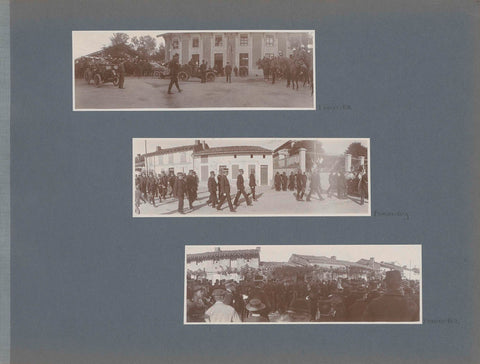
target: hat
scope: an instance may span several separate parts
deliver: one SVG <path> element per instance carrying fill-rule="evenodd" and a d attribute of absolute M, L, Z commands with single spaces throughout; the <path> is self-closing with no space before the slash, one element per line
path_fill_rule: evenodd
<path fill-rule="evenodd" d="M 225 296 L 225 291 L 222 289 L 215 289 L 214 291 L 213 289 L 212 296 L 222 297 Z"/>
<path fill-rule="evenodd" d="M 260 311 L 266 308 L 266 305 L 262 303 L 260 299 L 254 298 L 250 300 L 250 302 L 246 305 L 247 310 L 254 312 L 256 311 Z"/>

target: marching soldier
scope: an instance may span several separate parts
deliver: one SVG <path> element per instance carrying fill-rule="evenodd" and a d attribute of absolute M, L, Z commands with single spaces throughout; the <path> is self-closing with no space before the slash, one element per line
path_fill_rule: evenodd
<path fill-rule="evenodd" d="M 178 212 L 182 214 L 184 214 L 183 207 L 184 209 L 184 198 L 187 191 L 186 190 L 186 185 L 185 181 L 183 177 L 183 173 L 180 172 L 176 175 L 178 176 L 175 182 L 173 192 L 175 197 L 178 198 Z"/>
<path fill-rule="evenodd" d="M 255 171 L 253 168 L 249 177 L 249 187 L 250 187 L 253 200 L 253 201 L 257 201 L 255 193 L 256 184 Z"/>
<path fill-rule="evenodd" d="M 243 174 L 243 169 L 239 169 L 239 174 L 237 177 L 237 192 L 236 196 L 234 200 L 234 204 L 236 207 L 240 205 L 239 200 L 239 199 L 242 194 L 245 198 L 247 206 L 253 205 L 252 204 L 249 200 L 248 196 L 245 191 L 244 181 Z"/>
<path fill-rule="evenodd" d="M 153 172 L 150 172 L 147 180 L 147 184 L 148 200 L 155 208 L 155 203 L 156 183 L 156 181 Z"/>
<path fill-rule="evenodd" d="M 187 174 L 186 183 L 186 187 L 187 195 L 189 203 L 189 208 L 193 210 L 193 203 L 196 199 L 196 180 L 194 175 L 193 170 L 190 170 L 188 176 Z"/>
<path fill-rule="evenodd" d="M 208 180 L 208 190 L 210 194 L 209 201 L 208 199 L 207 204 L 208 206 L 211 202 L 212 204 L 212 208 L 215 208 L 218 203 L 217 196 L 217 182 L 215 176 L 215 172 L 211 170 L 210 175 L 210 176 Z"/>
<path fill-rule="evenodd" d="M 226 199 L 229 206 L 231 212 L 235 212 L 234 208 L 232 204 L 230 193 L 230 184 L 227 177 L 228 175 L 228 169 L 225 168 L 219 182 L 221 197 L 219 203 L 217 207 L 217 210 L 221 210 L 221 207 L 225 200 Z"/>

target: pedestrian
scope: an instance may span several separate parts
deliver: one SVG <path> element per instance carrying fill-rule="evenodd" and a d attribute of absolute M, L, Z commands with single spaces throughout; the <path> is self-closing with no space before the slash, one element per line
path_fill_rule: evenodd
<path fill-rule="evenodd" d="M 238 67 L 235 65 L 233 69 L 235 76 L 236 77 L 238 77 Z"/>
<path fill-rule="evenodd" d="M 215 208 L 218 203 L 217 196 L 217 182 L 215 176 L 215 172 L 211 170 L 210 175 L 210 176 L 208 180 L 208 190 L 210 194 L 209 199 L 207 202 L 207 205 L 212 204 L 212 208 Z"/>
<path fill-rule="evenodd" d="M 288 180 L 288 176 L 287 176 L 285 171 L 284 171 L 281 176 L 281 180 L 282 188 L 283 191 L 287 191 Z"/>
<path fill-rule="evenodd" d="M 139 181 L 140 187 L 140 191 L 142 192 L 144 200 L 147 200 L 147 177 L 145 172 L 143 171 L 141 174 L 140 179 L 140 183 Z"/>
<path fill-rule="evenodd" d="M 174 195 L 178 200 L 178 212 L 182 214 L 184 214 L 184 200 L 186 192 L 186 185 L 185 181 L 183 177 L 183 174 L 184 173 L 180 172 L 177 174 L 177 178 L 175 182 L 174 189 Z"/>
<path fill-rule="evenodd" d="M 206 322 L 214 323 L 219 322 L 229 323 L 232 322 L 242 322 L 239 316 L 233 307 L 228 305 L 223 302 L 225 295 L 225 291 L 222 289 L 216 289 L 211 293 L 216 303 L 205 312 L 205 316 Z"/>
<path fill-rule="evenodd" d="M 249 199 L 247 194 L 246 193 L 244 183 L 243 173 L 244 173 L 243 169 L 239 169 L 239 174 L 237 177 L 237 193 L 235 197 L 234 202 L 233 204 L 237 207 L 240 205 L 239 200 L 240 196 L 243 195 L 245 199 L 247 206 L 251 206 L 252 204 Z"/>
<path fill-rule="evenodd" d="M 135 212 L 136 214 L 140 214 L 140 210 L 139 207 L 141 202 L 139 201 L 143 201 L 145 204 L 146 202 L 147 201 L 143 198 L 142 193 L 140 190 L 140 185 L 138 184 L 136 184 L 135 189 Z"/>
<path fill-rule="evenodd" d="M 249 187 L 250 187 L 253 200 L 253 201 L 257 201 L 255 192 L 256 186 L 255 169 L 252 169 L 249 178 Z"/>
<path fill-rule="evenodd" d="M 178 75 L 180 68 L 179 60 L 179 56 L 177 52 L 173 57 L 169 64 L 170 72 L 171 79 L 168 88 L 168 94 L 172 94 L 171 90 L 174 83 L 179 93 L 183 91 L 179 88 L 178 79 Z"/>
<path fill-rule="evenodd" d="M 226 80 L 227 83 L 231 83 L 231 79 L 232 67 L 228 61 L 224 69 L 225 70 Z"/>
<path fill-rule="evenodd" d="M 201 83 L 206 83 L 206 76 L 207 64 L 204 59 L 203 61 L 202 59 L 202 65 L 201 63 L 200 67 Z"/>
<path fill-rule="evenodd" d="M 156 184 L 156 180 L 153 172 L 150 172 L 147 181 L 147 185 L 148 199 L 149 203 L 156 207 L 155 204 Z"/>
<path fill-rule="evenodd" d="M 296 179 L 296 184 L 297 192 L 296 197 L 297 201 L 301 201 L 303 200 L 304 190 L 304 183 L 303 176 L 300 169 L 299 169 L 295 177 Z"/>
<path fill-rule="evenodd" d="M 310 196 L 311 198 L 312 193 L 316 193 L 318 195 L 319 199 L 320 200 L 324 200 L 324 199 L 321 194 L 321 182 L 320 177 L 319 170 L 315 168 L 312 172 L 311 174 L 311 178 L 310 189 L 305 201 L 309 202 L 311 201 Z"/>
<path fill-rule="evenodd" d="M 293 171 L 292 171 L 289 177 L 288 189 L 291 191 L 294 191 L 295 187 L 295 176 Z"/>
<path fill-rule="evenodd" d="M 275 175 L 274 180 L 275 190 L 277 191 L 281 191 L 281 185 L 282 181 L 281 176 L 279 172 L 278 171 Z"/>
<path fill-rule="evenodd" d="M 270 72 L 272 76 L 272 84 L 275 84 L 276 75 L 278 68 L 278 63 L 276 59 L 272 54 L 270 61 Z"/>
<path fill-rule="evenodd" d="M 219 203 L 217 207 L 217 210 L 221 210 L 221 207 L 225 200 L 226 199 L 229 206 L 231 212 L 235 212 L 234 208 L 232 204 L 230 193 L 230 184 L 228 180 L 228 169 L 225 168 L 219 182 L 221 197 Z"/>
<path fill-rule="evenodd" d="M 368 195 L 368 175 L 362 166 L 359 167 L 359 172 L 358 176 L 359 180 L 358 185 L 358 191 L 360 195 L 361 201 L 360 200 L 360 205 L 364 205 L 364 200 Z"/>
<path fill-rule="evenodd" d="M 176 179 L 175 175 L 173 171 L 170 171 L 170 175 L 168 179 L 169 186 L 170 190 L 170 194 L 169 192 L 170 197 L 174 197 L 174 188 L 176 180 Z"/>
<path fill-rule="evenodd" d="M 119 84 L 118 85 L 119 89 L 125 89 L 124 84 L 125 74 L 125 70 L 124 59 L 122 58 L 120 58 L 120 62 L 118 65 L 119 80 Z"/>

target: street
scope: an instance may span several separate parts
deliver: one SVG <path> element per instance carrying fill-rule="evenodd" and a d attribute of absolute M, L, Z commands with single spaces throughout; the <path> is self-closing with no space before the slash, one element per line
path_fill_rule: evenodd
<path fill-rule="evenodd" d="M 243 216 L 273 216 L 277 215 L 290 216 L 302 216 L 306 215 L 315 216 L 350 215 L 370 216 L 369 203 L 367 199 L 364 205 L 360 205 L 360 198 L 355 196 L 349 196 L 345 199 L 337 199 L 336 195 L 329 198 L 323 190 L 323 201 L 319 200 L 317 196 L 312 195 L 311 202 L 301 201 L 296 201 L 293 191 L 276 191 L 268 186 L 257 187 L 256 191 L 257 201 L 254 201 L 252 206 L 247 206 L 243 197 L 240 200 L 240 206 L 236 208 L 236 212 L 230 212 L 227 202 L 225 201 L 220 212 L 206 204 L 210 194 L 204 189 L 199 190 L 197 199 L 193 204 L 193 210 L 188 209 L 188 201 L 185 197 L 184 206 L 185 215 L 181 215 L 177 210 L 178 206 L 178 200 L 174 198 L 168 198 L 160 204 L 156 198 L 156 207 L 148 203 L 140 206 L 140 215 L 133 213 L 134 217 L 151 216 L 219 216 L 223 217 L 228 216 L 234 217 Z M 237 189 L 232 189 L 232 203 Z M 247 193 L 251 191 L 247 188 Z"/>
<path fill-rule="evenodd" d="M 84 79 L 75 79 L 75 109 L 143 109 L 208 108 L 237 108 L 250 107 L 273 108 L 313 108 L 314 105 L 310 87 L 299 82 L 299 91 L 286 87 L 286 80 L 279 80 L 274 84 L 264 81 L 262 77 L 250 77 L 246 78 L 232 77 L 232 83 L 225 83 L 225 77 L 217 77 L 215 81 L 202 84 L 198 78 L 192 78 L 184 82 L 178 81 L 183 92 L 179 93 L 174 85 L 172 89 L 173 94 L 167 93 L 170 80 L 150 77 L 125 77 L 125 89 L 120 89 L 111 83 L 106 83 L 97 88 L 91 82 L 89 86 Z"/>

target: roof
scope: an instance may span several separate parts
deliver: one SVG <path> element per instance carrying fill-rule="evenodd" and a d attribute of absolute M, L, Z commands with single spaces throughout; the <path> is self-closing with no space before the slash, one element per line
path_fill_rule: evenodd
<path fill-rule="evenodd" d="M 225 259 L 233 259 L 244 258 L 242 259 L 260 258 L 260 251 L 256 249 L 248 249 L 244 250 L 238 250 L 216 251 L 201 253 L 191 254 L 187 254 L 187 263 L 194 261 L 216 260 Z"/>
<path fill-rule="evenodd" d="M 341 265 L 351 267 L 357 267 L 371 270 L 372 268 L 358 263 L 341 260 L 331 258 L 323 256 L 318 256 L 304 255 L 292 254 L 290 259 L 294 258 L 294 260 L 304 260 L 308 264 L 314 265 L 319 264 Z"/>
<path fill-rule="evenodd" d="M 194 151 L 194 152 L 202 150 L 203 148 L 202 144 L 194 144 L 192 145 L 188 145 L 169 148 L 162 149 L 152 152 L 144 154 L 144 156 L 150 157 L 151 156 L 161 155 L 180 152 L 189 151 Z M 206 145 L 206 148 L 208 148 L 208 145 Z"/>
<path fill-rule="evenodd" d="M 270 154 L 273 152 L 270 150 L 262 147 L 256 146 L 227 146 L 225 147 L 218 147 L 210 148 L 205 150 L 195 151 L 194 155 L 208 155 L 229 154 Z"/>

